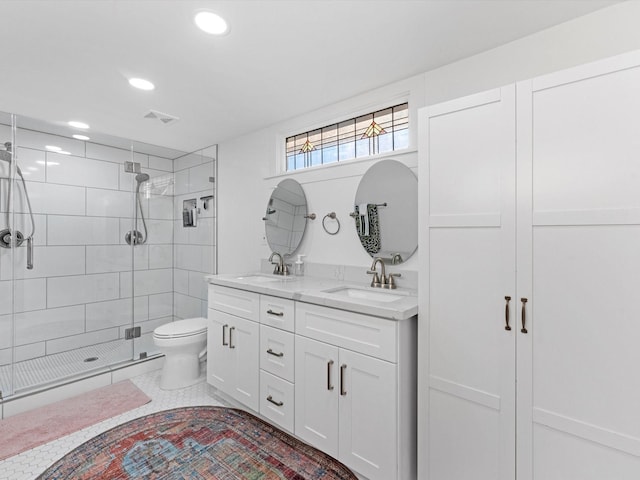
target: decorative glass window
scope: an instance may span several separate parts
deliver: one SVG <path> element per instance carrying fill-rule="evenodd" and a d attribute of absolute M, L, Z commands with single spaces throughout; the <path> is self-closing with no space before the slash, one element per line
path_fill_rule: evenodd
<path fill-rule="evenodd" d="M 409 129 L 408 102 L 310 131 L 288 137 L 286 141 L 286 151 L 287 171 L 295 170 L 388 152 L 408 148 L 409 144 L 408 127 Z"/>

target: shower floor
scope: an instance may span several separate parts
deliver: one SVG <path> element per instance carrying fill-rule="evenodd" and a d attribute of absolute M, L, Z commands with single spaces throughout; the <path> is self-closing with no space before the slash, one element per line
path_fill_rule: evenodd
<path fill-rule="evenodd" d="M 81 375 L 97 370 L 103 370 L 115 364 L 131 361 L 133 353 L 132 341 L 122 340 L 105 343 L 15 363 L 13 368 L 14 374 L 14 383 L 13 392 L 17 393 L 64 379 Z M 6 398 L 11 382 L 11 365 L 0 366 L 0 390 Z M 92 361 L 84 361 L 89 358 L 97 358 Z"/>

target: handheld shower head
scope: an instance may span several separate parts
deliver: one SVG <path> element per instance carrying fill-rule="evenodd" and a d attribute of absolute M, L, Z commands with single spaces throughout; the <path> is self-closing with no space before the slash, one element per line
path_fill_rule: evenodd
<path fill-rule="evenodd" d="M 144 183 L 150 179 L 149 175 L 145 173 L 140 173 L 136 175 L 135 179 L 138 184 Z"/>

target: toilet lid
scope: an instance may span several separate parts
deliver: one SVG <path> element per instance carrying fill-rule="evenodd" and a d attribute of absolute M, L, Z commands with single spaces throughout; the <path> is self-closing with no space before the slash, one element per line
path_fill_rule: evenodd
<path fill-rule="evenodd" d="M 162 325 L 154 330 L 154 336 L 157 337 L 173 337 L 172 338 L 196 335 L 207 331 L 207 319 L 202 317 L 180 320 Z"/>

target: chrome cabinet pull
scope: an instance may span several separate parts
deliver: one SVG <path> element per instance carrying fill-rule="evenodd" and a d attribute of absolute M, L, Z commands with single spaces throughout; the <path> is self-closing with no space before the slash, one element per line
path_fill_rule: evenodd
<path fill-rule="evenodd" d="M 521 318 L 522 324 L 521 333 L 525 333 L 524 334 L 528 333 L 528 331 L 526 328 L 526 308 L 527 298 L 521 298 L 522 305 L 522 309 Z"/>
<path fill-rule="evenodd" d="M 344 384 L 345 370 L 347 367 L 346 363 L 340 366 L 340 395 L 342 396 L 346 396 L 347 394 L 346 390 L 344 388 Z"/>
<path fill-rule="evenodd" d="M 511 297 L 509 296 L 505 296 L 506 303 L 505 308 L 505 330 L 509 331 L 512 329 L 511 328 L 509 324 L 509 318 L 510 314 L 509 303 L 511 299 Z"/>
<path fill-rule="evenodd" d="M 267 309 L 267 314 L 274 315 L 274 316 L 278 316 L 282 317 L 284 314 L 284 312 L 276 312 L 270 309 L 268 311 Z"/>
<path fill-rule="evenodd" d="M 232 333 L 235 329 L 235 327 L 231 327 L 229 330 L 229 342 L 228 344 L 230 349 L 234 349 L 236 348 L 235 345 L 232 345 Z"/>
<path fill-rule="evenodd" d="M 327 390 L 331 391 L 335 388 L 332 384 L 331 377 L 332 365 L 333 367 L 334 361 L 333 360 L 329 360 L 327 364 Z"/>
<path fill-rule="evenodd" d="M 271 395 L 269 395 L 266 399 L 266 400 L 279 407 L 283 406 L 285 404 L 281 401 L 275 401 Z"/>
<path fill-rule="evenodd" d="M 227 324 L 226 324 L 222 326 L 222 345 L 224 346 L 228 346 L 228 344 L 225 340 L 226 336 L 226 329 L 227 329 L 229 325 Z"/>
<path fill-rule="evenodd" d="M 274 352 L 270 347 L 267 351 L 268 354 L 278 357 L 283 357 L 284 355 L 284 353 L 282 352 L 278 353 Z"/>

